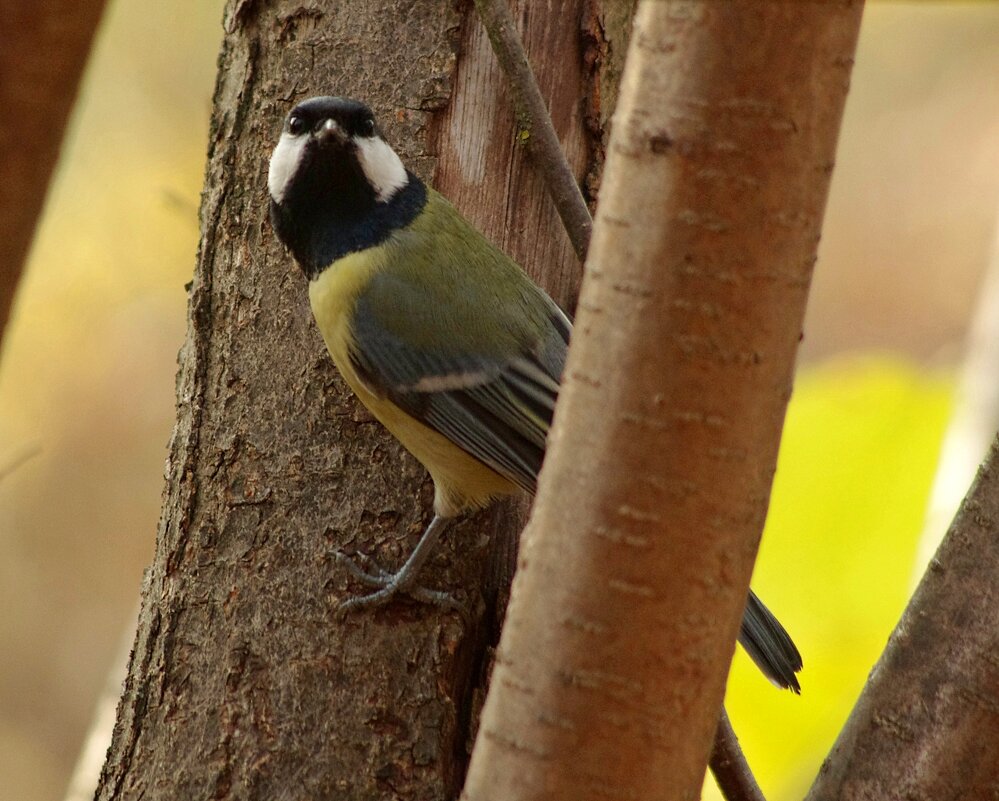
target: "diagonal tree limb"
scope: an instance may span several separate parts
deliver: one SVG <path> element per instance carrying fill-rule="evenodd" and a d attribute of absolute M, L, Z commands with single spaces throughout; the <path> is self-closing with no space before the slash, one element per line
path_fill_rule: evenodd
<path fill-rule="evenodd" d="M 5 110 L 0 122 L 0 217 L 4 224 L 4 235 L 0 239 L 0 341 L 5 330 L 18 282 L 44 203 L 49 183 L 57 162 L 64 131 L 75 101 L 78 86 L 104 6 L 104 0 L 53 0 L 32 4 L 11 0 L 0 0 L 0 28 L 3 32 L 3 44 L 0 48 L 0 106 Z"/>
<path fill-rule="evenodd" d="M 476 6 L 499 63 L 509 82 L 517 113 L 526 133 L 526 143 L 544 179 L 571 241 L 581 261 L 585 261 L 592 229 L 592 219 L 556 135 L 545 103 L 530 65 L 506 0 L 476 0 Z M 709 765 L 724 796 L 731 801 L 764 801 L 764 797 L 741 748 L 726 712 L 723 707 L 710 757 Z"/>
<path fill-rule="evenodd" d="M 808 794 L 805 801 L 831 801 L 874 798 L 947 799 L 970 801 L 995 797 L 999 786 L 999 585 L 999 550 L 996 546 L 999 523 L 999 439 L 992 446 L 945 537 L 890 638 L 859 699 Z"/>
<path fill-rule="evenodd" d="M 723 796 L 730 801 L 765 801 L 765 797 L 756 780 L 741 748 L 726 711 L 723 706 L 709 761 L 709 766 Z"/>
<path fill-rule="evenodd" d="M 565 157 L 508 6 L 506 0 L 476 0 L 476 6 L 497 58 L 510 83 L 515 109 L 525 135 L 524 140 L 545 182 L 574 249 L 581 262 L 585 260 L 592 228 L 592 221 L 581 191 Z"/>

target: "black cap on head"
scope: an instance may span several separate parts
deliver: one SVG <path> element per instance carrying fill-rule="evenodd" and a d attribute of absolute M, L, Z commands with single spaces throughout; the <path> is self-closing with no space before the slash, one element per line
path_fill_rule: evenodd
<path fill-rule="evenodd" d="M 272 222 L 279 236 L 311 278 L 338 257 L 378 244 L 413 220 L 427 200 L 424 184 L 406 170 L 398 155 L 382 138 L 370 107 L 355 99 L 327 96 L 310 98 L 296 105 L 288 115 L 269 164 L 268 179 Z"/>
<path fill-rule="evenodd" d="M 378 129 L 372 111 L 363 103 L 355 99 L 329 96 L 319 96 L 303 101 L 294 107 L 287 117 L 284 130 L 294 135 L 306 131 L 313 131 L 327 120 L 333 119 L 348 137 L 370 137 L 378 134 Z"/>

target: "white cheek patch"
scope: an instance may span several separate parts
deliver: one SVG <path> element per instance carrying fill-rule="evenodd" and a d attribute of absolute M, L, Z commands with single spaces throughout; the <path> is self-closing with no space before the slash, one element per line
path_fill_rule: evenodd
<path fill-rule="evenodd" d="M 408 176 L 400 158 L 390 146 L 378 136 L 372 137 L 356 137 L 355 141 L 359 163 L 367 179 L 374 189 L 379 202 L 386 202 L 401 188 L 408 183 Z"/>
<path fill-rule="evenodd" d="M 289 185 L 299 166 L 309 137 L 305 134 L 293 136 L 285 131 L 281 136 L 272 154 L 269 165 L 268 178 L 268 189 L 273 200 L 277 203 L 281 203 Z"/>

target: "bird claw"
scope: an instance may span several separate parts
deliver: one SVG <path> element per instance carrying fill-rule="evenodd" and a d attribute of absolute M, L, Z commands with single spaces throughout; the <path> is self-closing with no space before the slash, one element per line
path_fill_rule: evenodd
<path fill-rule="evenodd" d="M 373 566 L 376 573 L 369 573 L 359 566 L 356 561 L 338 550 L 335 554 L 335 558 L 338 563 L 345 567 L 352 576 L 359 581 L 369 586 L 383 588 L 390 582 L 392 575 L 376 564 Z"/>
<path fill-rule="evenodd" d="M 415 600 L 457 612 L 467 624 L 471 621 L 465 606 L 445 592 L 432 590 L 422 586 L 412 586 L 415 575 L 402 569 L 393 574 L 376 565 L 374 573 L 366 571 L 358 565 L 356 561 L 341 552 L 336 552 L 335 557 L 337 562 L 344 566 L 353 577 L 367 586 L 377 588 L 374 592 L 356 596 L 340 603 L 336 609 L 335 615 L 341 620 L 351 613 L 373 609 L 387 604 L 400 595 L 407 595 Z"/>

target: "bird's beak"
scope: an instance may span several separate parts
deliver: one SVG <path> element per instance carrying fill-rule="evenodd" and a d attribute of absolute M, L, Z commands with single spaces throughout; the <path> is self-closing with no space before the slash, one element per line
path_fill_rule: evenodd
<path fill-rule="evenodd" d="M 329 118 L 319 125 L 315 131 L 314 137 L 321 142 L 332 139 L 341 144 L 345 143 L 347 138 L 344 131 L 334 119 Z"/>

